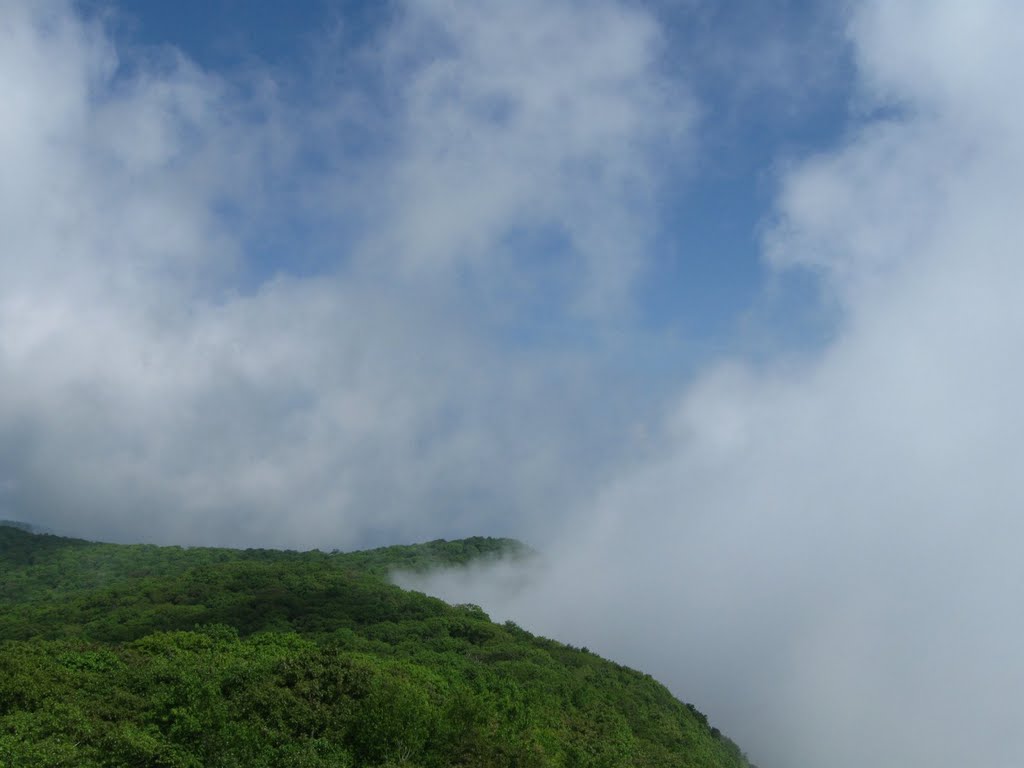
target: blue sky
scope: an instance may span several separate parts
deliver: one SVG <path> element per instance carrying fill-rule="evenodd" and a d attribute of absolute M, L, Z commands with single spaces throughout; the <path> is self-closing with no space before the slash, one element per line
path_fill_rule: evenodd
<path fill-rule="evenodd" d="M 669 79 L 693 92 L 699 112 L 691 147 L 665 149 L 665 161 L 676 166 L 655 201 L 657 234 L 631 294 L 631 313 L 623 320 L 654 339 L 667 336 L 675 349 L 659 347 L 657 355 L 679 357 L 672 368 L 682 375 L 703 358 L 764 343 L 766 338 L 751 338 L 751 312 L 760 330 L 774 344 L 818 344 L 828 317 L 792 306 L 817 302 L 812 277 L 768 275 L 760 257 L 760 233 L 770 219 L 779 164 L 829 146 L 847 129 L 851 80 L 840 12 L 817 5 L 784 1 L 761 4 L 754 9 L 739 3 L 650 6 L 664 36 L 656 65 Z M 366 72 L 348 61 L 363 49 L 378 46 L 390 20 L 402 11 L 397 5 L 311 1 L 290 4 L 221 2 L 82 4 L 84 10 L 107 20 L 109 31 L 122 48 L 126 69 L 140 47 L 173 47 L 207 70 L 243 88 L 257 69 L 282 85 L 287 99 L 300 111 L 323 97 L 325 60 L 332 75 L 359 80 Z M 307 214 L 285 196 L 274 201 L 274 229 L 251 245 L 250 260 L 260 271 L 253 279 L 280 271 L 302 274 L 332 265 L 310 240 Z M 527 242 L 523 260 L 546 260 L 544 235 Z M 370 100 L 388 98 L 360 81 L 345 84 Z M 552 338 L 576 335 L 571 323 L 564 329 L 546 327 Z M 771 47 L 770 68 L 758 57 Z M 546 334 L 523 329 L 530 339 Z"/>
<path fill-rule="evenodd" d="M 1024 66 L 1024 6 L 1012 0 L 865 0 L 808 2 L 412 0 L 379 4 L 0 0 L 0 514 L 80 536 L 117 541 L 332 549 L 470 535 L 515 535 L 549 552 L 547 567 L 526 575 L 493 570 L 420 585 L 653 673 L 737 739 L 762 767 L 1021 766 L 1024 748 L 1016 707 L 1024 674 L 1020 616 L 1020 497 L 1024 328 L 1023 111 L 1017 93 Z"/>

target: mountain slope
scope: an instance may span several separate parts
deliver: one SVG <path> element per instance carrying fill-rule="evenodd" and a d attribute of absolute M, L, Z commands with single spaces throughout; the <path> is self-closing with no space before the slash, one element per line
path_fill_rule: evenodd
<path fill-rule="evenodd" d="M 454 606 L 386 583 L 386 572 L 464 563 L 479 557 L 527 555 L 518 541 L 480 538 L 346 554 L 100 544 L 0 527 L 0 766 L 43 766 L 445 766 L 670 766 L 740 768 L 748 765 L 738 748 L 651 678 L 583 651 L 532 635 L 513 624 L 496 625 L 476 606 Z"/>

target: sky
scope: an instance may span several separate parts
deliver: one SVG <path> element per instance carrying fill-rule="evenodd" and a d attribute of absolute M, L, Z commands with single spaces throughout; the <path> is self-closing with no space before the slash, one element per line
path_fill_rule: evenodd
<path fill-rule="evenodd" d="M 516 535 L 545 553 L 545 565 L 522 574 L 512 564 L 412 584 L 650 672 L 735 738 L 761 768 L 1020 766 L 1024 743 L 1015 711 L 1024 676 L 1019 452 L 1024 426 L 1023 302 L 1024 109 L 1016 95 L 1024 58 L 1024 7 L 1010 0 L 733 1 L 604 0 L 239 3 L 0 1 L 0 514 L 72 535 L 111 541 L 334 549 L 472 535 Z"/>

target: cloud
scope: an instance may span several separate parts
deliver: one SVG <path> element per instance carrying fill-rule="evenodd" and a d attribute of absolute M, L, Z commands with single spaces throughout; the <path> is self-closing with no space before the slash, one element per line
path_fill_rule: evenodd
<path fill-rule="evenodd" d="M 455 599 L 479 602 L 494 613 L 642 667 L 703 708 L 763 766 L 1018 765 L 1024 753 L 1015 707 L 1024 673 L 1018 604 L 1024 576 L 1017 544 L 1021 537 L 1019 437 L 1024 429 L 1018 394 L 1024 386 L 1024 311 L 1018 295 L 1024 276 L 1021 176 L 1024 113 L 1010 83 L 1022 66 L 1017 5 L 1010 3 L 909 2 L 859 3 L 848 27 L 857 62 L 860 120 L 838 147 L 790 166 L 780 177 L 776 219 L 765 239 L 766 260 L 777 270 L 811 270 L 843 310 L 837 337 L 818 353 L 758 363 L 728 360 L 705 371 L 666 417 L 661 456 L 610 479 L 593 508 L 568 523 L 550 564 L 530 590 L 489 594 L 486 578 L 467 584 L 448 574 L 422 586 Z"/>
<path fill-rule="evenodd" d="M 0 229 L 6 234 L 0 261 L 0 502 L 7 515 L 29 518 L 63 532 L 118 540 L 255 545 L 350 547 L 384 541 L 524 530 L 546 519 L 613 456 L 611 436 L 628 415 L 607 398 L 616 385 L 603 356 L 536 338 L 582 306 L 595 318 L 622 300 L 639 265 L 648 221 L 643 207 L 687 130 L 690 106 L 686 94 L 658 72 L 656 25 L 643 12 L 610 2 L 587 8 L 566 2 L 517 6 L 438 3 L 396 5 L 395 22 L 355 48 L 325 49 L 303 88 L 269 66 L 225 74 L 204 70 L 175 48 L 118 48 L 103 21 L 82 18 L 70 3 L 6 1 L 0 31 L 0 84 L 11 108 L 0 129 Z M 525 243 L 545 243 L 551 258 L 524 259 L 515 251 Z"/>
<path fill-rule="evenodd" d="M 660 30 L 650 14 L 621 3 L 462 3 L 439 1 L 404 6 L 401 20 L 380 57 L 402 98 L 399 114 L 402 128 L 381 207 L 390 220 L 382 241 L 370 252 L 393 254 L 407 272 L 483 267 L 499 275 L 507 289 L 509 277 L 523 270 L 527 256 L 499 248 L 523 232 L 538 231 L 558 245 L 571 270 L 562 275 L 561 299 L 600 314 L 622 303 L 644 261 L 645 232 L 653 225 L 652 203 L 668 167 L 681 167 L 695 110 L 681 83 L 659 73 Z"/>

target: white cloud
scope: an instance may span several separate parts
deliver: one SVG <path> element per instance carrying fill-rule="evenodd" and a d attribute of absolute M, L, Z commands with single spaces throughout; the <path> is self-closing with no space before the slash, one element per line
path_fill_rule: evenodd
<path fill-rule="evenodd" d="M 686 392 L 666 427 L 668 447 L 659 459 L 610 481 L 592 512 L 571 523 L 560 553 L 534 591 L 492 600 L 478 578 L 474 593 L 444 580 L 432 586 L 547 632 L 641 666 L 702 707 L 763 766 L 1014 766 L 1024 758 L 1016 704 L 1024 674 L 1019 601 L 1024 572 L 1018 550 L 1024 527 L 1019 511 L 1024 374 L 1019 352 L 1024 346 L 1022 193 L 1024 112 L 1011 84 L 1024 67 L 1016 3 L 892 2 L 857 5 L 851 27 L 866 114 L 877 114 L 834 150 L 795 165 L 781 179 L 777 222 L 766 242 L 767 258 L 778 268 L 814 269 L 845 312 L 838 337 L 814 359 L 753 366 L 736 360 L 708 371 Z"/>
<path fill-rule="evenodd" d="M 573 352 L 535 350 L 496 336 L 533 311 L 531 284 L 549 270 L 569 276 L 547 310 L 558 316 L 572 302 L 621 291 L 638 262 L 646 218 L 639 211 L 658 175 L 654 144 L 686 129 L 687 102 L 657 74 L 655 25 L 643 13 L 615 5 L 536 4 L 526 7 L 410 3 L 352 67 L 376 67 L 382 82 L 332 81 L 318 69 L 307 93 L 285 92 L 269 70 L 230 76 L 204 71 L 175 49 L 118 51 L 101 23 L 81 20 L 70 3 L 5 2 L 0 25 L 0 87 L 10 108 L 0 126 L 0 381 L 0 463 L 14 482 L 4 496 L 7 509 L 62 531 L 115 539 L 331 547 L 375 541 L 518 530 L 549 516 L 613 453 L 604 437 L 621 417 L 602 402 L 600 363 Z M 513 253 L 508 237 L 542 237 L 551 230 L 566 233 L 572 244 L 552 265 L 530 264 Z M 350 144 L 355 134 L 390 121 L 393 137 L 364 156 Z M 474 282 L 466 287 L 454 264 L 472 264 Z M 507 301 L 498 289 L 514 281 L 522 287 Z M 268 243 L 297 253 L 265 253 Z"/>
<path fill-rule="evenodd" d="M 642 264 L 652 222 L 651 205 L 666 168 L 681 165 L 695 111 L 678 82 L 658 73 L 663 42 L 653 18 L 638 8 L 618 3 L 462 3 L 438 1 L 405 6 L 401 22 L 381 58 L 403 97 L 401 143 L 382 208 L 390 219 L 380 251 L 396 254 L 406 269 L 415 272 L 484 263 L 492 271 L 503 240 L 525 230 L 548 230 L 563 239 L 576 264 L 568 280 L 567 295 L 591 312 L 603 312 L 627 298 L 633 277 Z M 512 254 L 502 276 L 522 268 L 523 254 Z"/>

